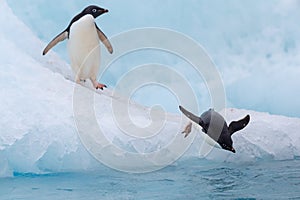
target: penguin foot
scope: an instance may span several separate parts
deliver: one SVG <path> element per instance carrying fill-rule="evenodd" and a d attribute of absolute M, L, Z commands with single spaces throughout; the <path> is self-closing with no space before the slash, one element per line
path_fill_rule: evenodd
<path fill-rule="evenodd" d="M 95 89 L 99 89 L 104 90 L 102 89 L 107 88 L 107 86 L 98 82 L 94 79 L 91 78 L 90 80 L 91 80 Z"/>
<path fill-rule="evenodd" d="M 107 86 L 103 84 L 97 83 L 97 84 L 93 86 L 97 89 L 99 89 L 104 90 L 102 89 L 107 88 Z"/>
<path fill-rule="evenodd" d="M 183 132 L 182 130 L 182 134 L 185 133 L 184 139 L 185 138 L 191 133 L 192 126 L 192 123 L 190 122 L 185 128 Z"/>

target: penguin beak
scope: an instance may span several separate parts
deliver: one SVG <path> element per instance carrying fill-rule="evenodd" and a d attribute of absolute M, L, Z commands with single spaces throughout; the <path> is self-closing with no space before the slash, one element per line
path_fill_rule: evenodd
<path fill-rule="evenodd" d="M 235 149 L 232 147 L 231 151 L 234 153 L 236 153 Z"/>
<path fill-rule="evenodd" d="M 105 13 L 109 12 L 110 11 L 106 9 L 102 12 Z"/>

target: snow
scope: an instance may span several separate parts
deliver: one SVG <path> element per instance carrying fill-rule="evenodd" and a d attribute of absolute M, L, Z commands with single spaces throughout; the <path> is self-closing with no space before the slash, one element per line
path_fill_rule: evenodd
<path fill-rule="evenodd" d="M 182 33 L 192 38 L 205 48 L 216 64 L 223 79 L 226 91 L 228 105 L 232 107 L 254 110 L 293 117 L 300 117 L 300 102 L 297 98 L 299 94 L 300 58 L 299 54 L 300 30 L 298 23 L 300 16 L 299 9 L 300 5 L 298 0 L 234 1 L 229 2 L 225 0 L 216 1 L 192 0 L 187 3 L 183 0 L 166 0 L 163 5 L 159 0 L 143 3 L 138 0 L 133 0 L 126 2 L 119 0 L 99 2 L 95 0 L 87 2 L 82 1 L 62 2 L 58 0 L 49 1 L 45 0 L 30 0 L 30 3 L 23 1 L 6 0 L 17 16 L 44 42 L 48 42 L 65 28 L 72 17 L 87 5 L 96 4 L 108 9 L 110 12 L 97 19 L 97 24 L 109 38 L 128 30 L 145 27 L 159 27 L 171 29 Z M 151 62 L 165 64 L 174 68 L 183 74 L 187 75 L 193 88 L 199 88 L 195 93 L 200 101 L 201 111 L 206 110 L 210 105 L 209 94 L 203 80 L 194 75 L 191 70 L 183 70 L 190 66 L 180 59 L 160 52 L 139 51 L 122 58 L 104 75 L 103 80 L 111 86 L 115 86 L 119 78 L 135 66 Z M 147 98 L 141 93 L 134 98 L 144 105 L 151 105 L 157 102 L 162 103 L 161 98 Z M 62 43 L 53 49 L 65 60 L 67 61 L 66 44 Z M 174 103 L 163 102 L 168 111 L 177 112 L 177 108 Z M 155 92 L 156 88 L 147 88 L 144 93 Z"/>
<path fill-rule="evenodd" d="M 60 170 L 60 168 L 76 168 L 84 169 L 90 158 L 85 162 L 77 159 L 82 151 L 85 157 L 89 157 L 81 146 L 77 136 L 72 117 L 72 103 L 71 105 L 73 83 L 67 80 L 61 75 L 56 72 L 62 72 L 56 69 L 69 67 L 68 65 L 57 56 L 52 54 L 47 61 L 41 57 L 41 50 L 44 44 L 21 22 L 13 15 L 10 9 L 4 1 L 0 6 L 1 13 L 5 15 L 1 20 L 2 25 L 0 42 L 2 48 L 1 65 L 2 71 L 0 75 L 2 88 L 0 95 L 2 100 L 1 112 L 0 145 L 1 169 L 5 169 L 2 173 L 2 175 L 10 174 L 14 171 L 29 172 L 33 171 L 40 172 L 39 168 L 53 170 Z M 72 155 L 76 151 L 78 155 Z M 11 23 L 6 23 L 5 19 Z M 13 25 L 18 27 L 16 30 Z M 58 162 L 55 166 L 55 160 Z"/>
<path fill-rule="evenodd" d="M 1 102 L 0 111 L 0 177 L 12 176 L 14 172 L 25 173 L 37 173 L 60 172 L 95 170 L 102 166 L 86 149 L 79 138 L 74 113 L 74 90 L 75 86 L 68 63 L 52 50 L 45 58 L 41 54 L 45 44 L 40 38 L 47 39 L 49 35 L 40 37 L 35 36 L 43 33 L 37 33 L 15 15 L 5 0 L 1 0 L 0 7 L 1 18 L 0 41 L 1 52 L 0 63 L 1 68 L 0 79 L 1 88 L 0 93 Z M 205 159 L 224 162 L 243 163 L 254 162 L 260 159 L 283 160 L 300 156 L 300 119 L 241 109 L 226 109 L 221 112 L 228 121 L 239 119 L 247 114 L 251 115 L 251 121 L 247 127 L 233 136 L 234 144 L 237 153 L 233 154 L 219 149 L 214 149 L 205 155 Z M 295 116 L 299 116 L 299 107 L 297 97 L 299 70 L 299 55 L 294 59 L 290 68 L 286 64 L 290 62 L 276 64 L 275 70 L 279 70 L 278 66 L 284 65 L 288 69 L 282 69 L 280 74 L 263 69 L 272 74 L 271 80 L 264 80 L 265 74 L 253 79 L 256 73 L 252 73 L 248 66 L 242 70 L 235 65 L 234 76 L 245 78 L 239 75 L 240 71 L 249 73 L 248 79 L 231 80 L 228 87 L 234 87 L 229 93 L 229 98 L 240 107 L 244 106 L 246 97 L 256 104 L 258 110 L 264 110 L 269 103 L 271 111 L 285 114 L 286 110 L 279 106 L 283 103 L 288 104 L 288 112 L 291 111 Z M 165 125 L 154 136 L 140 139 L 127 135 L 117 126 L 110 106 L 112 101 L 111 91 L 107 90 L 103 93 L 95 93 L 95 110 L 97 121 L 109 142 L 108 147 L 115 145 L 127 152 L 147 153 L 161 150 L 170 143 L 175 136 L 180 136 L 180 132 L 188 120 L 182 119 L 179 113 L 165 113 Z M 130 102 L 131 116 L 136 124 L 141 127 L 151 123 L 150 109 Z M 189 138 L 194 139 L 192 145 L 184 154 L 183 158 L 196 157 L 203 158 L 201 150 L 203 144 L 197 132 L 195 130 Z M 255 98 L 251 94 L 254 89 L 259 90 L 260 83 L 269 86 L 277 88 L 284 87 L 292 87 L 288 92 L 283 89 L 272 91 L 272 95 L 265 97 L 266 101 L 262 109 L 259 98 L 264 95 L 263 88 Z M 285 11 L 293 8 L 297 1 L 289 1 L 284 10 L 280 11 L 280 15 L 284 15 Z M 274 99 L 283 95 L 290 98 L 276 103 Z M 276 30 L 269 29 L 266 33 L 267 36 L 275 34 Z M 276 62 L 285 55 L 280 54 L 271 62 Z M 30 17 L 24 20 L 28 23 L 36 13 L 31 13 Z M 247 91 L 242 89 L 253 83 L 254 86 Z M 115 99 L 123 105 L 125 100 L 119 97 Z M 233 96 L 241 97 L 240 102 L 232 100 Z M 222 70 L 227 78 L 229 68 Z M 131 126 L 124 120 L 125 128 Z M 94 145 L 100 145 L 102 141 L 96 141 Z M 285 80 L 288 74 L 292 78 Z M 31 24 L 35 29 L 37 24 Z M 296 95 L 294 99 L 290 94 Z M 294 49 L 300 48 L 295 45 Z M 180 142 L 175 145 L 181 146 Z M 241 62 L 242 57 L 237 60 Z M 294 41 L 297 45 L 299 41 Z M 257 59 L 253 64 L 257 64 Z M 176 63 L 177 67 L 181 63 Z M 278 82 L 273 80 L 278 78 Z"/>

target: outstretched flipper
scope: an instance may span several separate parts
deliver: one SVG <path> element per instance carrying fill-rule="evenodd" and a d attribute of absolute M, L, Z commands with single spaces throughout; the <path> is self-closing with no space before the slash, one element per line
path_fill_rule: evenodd
<path fill-rule="evenodd" d="M 247 126 L 250 120 L 250 115 L 248 115 L 242 119 L 238 121 L 232 121 L 229 126 L 228 129 L 230 135 L 231 135 L 240 130 L 241 130 Z"/>
<path fill-rule="evenodd" d="M 181 106 L 179 106 L 180 111 L 186 116 L 194 122 L 200 125 L 201 127 L 203 124 L 203 122 L 201 118 L 188 111 L 184 108 Z"/>
<path fill-rule="evenodd" d="M 68 31 L 66 30 L 64 31 L 55 37 L 46 47 L 43 51 L 43 55 L 47 54 L 48 51 L 58 43 L 66 39 L 67 37 L 68 39 Z"/>
<path fill-rule="evenodd" d="M 100 29 L 96 24 L 95 25 L 97 29 L 97 33 L 99 38 L 105 46 L 111 55 L 113 52 L 113 48 L 110 42 L 106 36 Z"/>

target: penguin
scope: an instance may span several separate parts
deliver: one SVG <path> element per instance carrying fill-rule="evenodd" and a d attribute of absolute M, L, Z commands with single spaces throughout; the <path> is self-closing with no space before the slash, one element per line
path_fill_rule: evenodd
<path fill-rule="evenodd" d="M 244 118 L 237 121 L 232 121 L 228 126 L 225 120 L 218 112 L 214 111 L 214 109 L 209 109 L 209 110 L 205 112 L 199 117 L 186 110 L 186 109 L 181 106 L 179 106 L 179 108 L 181 112 L 195 123 L 202 128 L 202 132 L 204 132 L 211 139 L 219 145 L 222 149 L 233 152 L 234 153 L 236 152 L 234 148 L 233 147 L 233 142 L 231 136 L 236 132 L 240 130 L 241 130 L 247 126 L 250 120 L 250 115 L 246 115 Z M 186 127 L 184 131 L 181 133 L 185 133 L 185 137 L 187 137 L 191 131 L 191 129 L 192 123 L 189 123 Z M 208 143 L 212 145 L 212 144 L 213 143 L 209 142 Z"/>
<path fill-rule="evenodd" d="M 104 90 L 102 89 L 107 87 L 107 86 L 98 82 L 97 77 L 99 71 L 100 65 L 100 58 L 101 52 L 99 39 L 103 43 L 111 55 L 113 53 L 113 49 L 110 42 L 104 33 L 100 30 L 95 21 L 96 18 L 101 15 L 108 12 L 108 9 L 101 8 L 95 5 L 90 5 L 84 9 L 81 13 L 77 14 L 71 21 L 66 29 L 56 36 L 44 49 L 42 54 L 46 55 L 48 51 L 58 43 L 67 39 L 68 39 L 67 47 L 70 60 L 71 67 L 75 75 L 75 79 L 76 83 L 80 83 L 82 81 L 86 82 L 86 79 L 90 79 L 94 87 L 94 88 Z"/>

